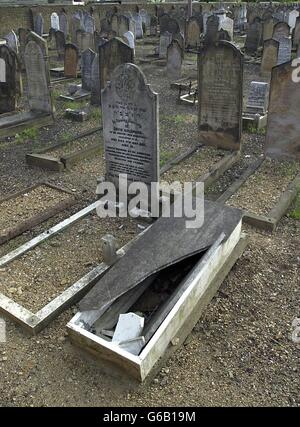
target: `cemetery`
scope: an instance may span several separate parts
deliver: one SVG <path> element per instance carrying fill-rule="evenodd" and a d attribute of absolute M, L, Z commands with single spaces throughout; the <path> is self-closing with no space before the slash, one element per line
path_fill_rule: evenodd
<path fill-rule="evenodd" d="M 112 2 L 17 2 L 13 5 L 0 1 L 0 329 L 0 406 L 299 406 L 299 383 L 300 195 L 300 3 L 294 2 Z"/>

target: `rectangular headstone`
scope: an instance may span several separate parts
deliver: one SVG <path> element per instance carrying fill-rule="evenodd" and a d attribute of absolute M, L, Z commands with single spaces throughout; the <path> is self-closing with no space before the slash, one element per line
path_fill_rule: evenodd
<path fill-rule="evenodd" d="M 142 182 L 149 186 L 153 182 L 159 182 L 159 150 L 158 95 L 152 91 L 143 74 L 138 67 L 132 64 L 122 64 L 114 70 L 109 83 L 102 93 L 102 103 L 103 131 L 105 148 L 106 170 L 106 179 L 114 183 L 118 189 L 119 174 L 127 174 L 128 182 Z"/>
<path fill-rule="evenodd" d="M 253 114 L 259 114 L 263 115 L 266 113 L 267 109 L 267 101 L 268 87 L 268 83 L 252 81 L 250 85 L 250 91 L 247 104 L 247 112 Z"/>
<path fill-rule="evenodd" d="M 292 45 L 290 37 L 287 37 L 283 36 L 279 38 L 278 39 L 279 45 L 278 54 L 277 65 L 290 61 L 291 57 L 291 53 Z"/>
<path fill-rule="evenodd" d="M 204 48 L 198 58 L 198 116 L 199 142 L 204 144 L 211 145 L 225 149 L 239 150 L 241 137 L 242 123 L 243 79 L 243 56 L 239 49 L 229 42 L 222 41 L 215 45 L 209 45 Z"/>
<path fill-rule="evenodd" d="M 265 147 L 265 155 L 274 158 L 284 158 L 300 160 L 300 101 L 300 83 L 299 79 L 295 78 L 295 69 L 291 61 L 277 66 L 273 68 L 270 89 L 270 96 Z"/>
<path fill-rule="evenodd" d="M 279 42 L 277 40 L 269 39 L 264 42 L 262 59 L 261 64 L 261 74 L 264 76 L 268 76 L 271 72 L 273 67 L 277 65 L 278 55 L 279 46 Z"/>

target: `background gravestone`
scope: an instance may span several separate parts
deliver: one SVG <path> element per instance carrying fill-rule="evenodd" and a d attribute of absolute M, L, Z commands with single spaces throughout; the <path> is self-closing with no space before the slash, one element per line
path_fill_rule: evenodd
<path fill-rule="evenodd" d="M 264 43 L 263 51 L 261 65 L 261 75 L 264 76 L 269 76 L 271 72 L 273 67 L 277 65 L 278 54 L 279 46 L 279 42 L 275 40 L 271 39 L 270 40 L 266 40 Z"/>
<path fill-rule="evenodd" d="M 50 27 L 56 30 L 59 30 L 60 29 L 59 22 L 59 17 L 57 13 L 55 12 L 54 11 L 51 15 L 50 19 L 51 23 L 51 26 Z"/>
<path fill-rule="evenodd" d="M 34 112 L 52 114 L 53 111 L 51 95 L 49 87 L 50 85 L 50 80 L 48 63 L 45 59 L 48 57 L 47 46 L 46 42 L 39 36 L 31 32 L 28 37 L 28 41 L 25 48 L 24 58 L 26 71 L 28 99 L 30 110 Z"/>
<path fill-rule="evenodd" d="M 17 60 L 15 52 L 7 47 L 6 45 L 1 45 L 0 48 L 0 114 L 15 111 L 17 103 Z"/>
<path fill-rule="evenodd" d="M 198 47 L 200 43 L 200 36 L 201 32 L 200 29 L 200 25 L 198 21 L 195 17 L 191 17 L 187 22 L 186 31 L 186 45 L 188 48 L 191 47 Z"/>
<path fill-rule="evenodd" d="M 300 160 L 300 141 L 299 137 L 300 133 L 300 105 L 299 101 L 300 97 L 300 83 L 294 82 L 292 78 L 292 73 L 296 67 L 292 67 L 292 63 L 288 62 L 277 66 L 273 68 L 270 89 L 269 108 L 267 124 L 267 129 L 265 147 L 265 155 L 274 158 L 287 158 Z"/>
<path fill-rule="evenodd" d="M 222 41 L 214 45 L 205 46 L 198 58 L 198 118 L 199 142 L 225 149 L 239 150 L 242 127 L 243 80 L 243 56 L 239 49 L 229 42 Z"/>
<path fill-rule="evenodd" d="M 77 77 L 77 73 L 79 56 L 79 51 L 76 45 L 70 43 L 65 45 L 64 64 L 64 76 L 70 78 L 75 78 Z"/>
<path fill-rule="evenodd" d="M 17 36 L 15 32 L 13 30 L 5 36 L 4 37 L 4 38 L 9 49 L 13 50 L 18 56 L 19 52 L 19 41 Z"/>
<path fill-rule="evenodd" d="M 267 107 L 268 83 L 252 81 L 250 85 L 250 90 L 248 99 L 247 103 L 246 112 L 252 114 L 259 114 L 263 115 L 267 112 Z"/>
<path fill-rule="evenodd" d="M 134 53 L 135 51 L 135 42 L 133 33 L 131 31 L 127 31 L 127 32 L 123 34 L 123 39 L 124 37 L 125 41 L 133 51 Z"/>
<path fill-rule="evenodd" d="M 63 31 L 57 30 L 55 33 L 56 49 L 58 54 L 58 58 L 59 60 L 63 60 L 64 59 L 65 45 L 66 44 L 65 35 Z"/>
<path fill-rule="evenodd" d="M 297 17 L 296 24 L 295 23 L 295 28 L 293 36 L 293 47 L 296 48 L 299 46 L 300 42 L 300 17 Z"/>
<path fill-rule="evenodd" d="M 160 34 L 159 54 L 159 58 L 166 58 L 167 54 L 167 49 L 172 40 L 172 34 L 168 32 L 166 32 Z"/>
<path fill-rule="evenodd" d="M 39 12 L 34 18 L 34 32 L 39 35 L 42 36 L 44 32 L 44 20 L 41 14 Z"/>
<path fill-rule="evenodd" d="M 107 86 L 102 92 L 102 110 L 106 168 L 106 179 L 114 183 L 118 187 L 118 178 L 120 173 L 128 174 L 128 183 L 138 181 L 149 185 L 153 182 L 159 182 L 159 135 L 158 112 L 158 95 L 151 90 L 143 73 L 134 64 L 123 64 L 115 69 Z"/>
<path fill-rule="evenodd" d="M 83 51 L 81 58 L 81 64 L 82 84 L 82 89 L 86 91 L 90 91 L 92 86 L 92 64 L 94 60 L 96 54 L 90 49 L 86 49 L 88 50 Z"/>
<path fill-rule="evenodd" d="M 183 50 L 179 44 L 177 40 L 173 40 L 167 49 L 167 71 L 168 77 L 172 78 L 177 79 L 181 77 L 181 72 L 183 56 Z"/>
<path fill-rule="evenodd" d="M 274 25 L 272 38 L 278 41 L 282 36 L 289 37 L 290 35 L 290 28 L 288 24 L 284 22 L 278 22 L 275 26 Z"/>
<path fill-rule="evenodd" d="M 99 48 L 99 58 L 100 88 L 103 89 L 106 85 L 109 80 L 114 69 L 119 65 L 125 63 L 132 63 L 134 59 L 134 54 L 132 49 L 125 43 L 121 39 L 117 38 L 113 38 L 101 46 Z"/>
<path fill-rule="evenodd" d="M 205 44 L 210 44 L 214 43 L 217 39 L 217 35 L 219 27 L 219 17 L 215 15 L 212 15 L 207 18 L 206 27 L 205 40 L 204 38 Z"/>
<path fill-rule="evenodd" d="M 91 68 L 91 104 L 94 105 L 99 105 L 100 107 L 101 101 L 101 92 L 100 85 L 99 64 L 99 56 L 97 53 L 94 57 Z"/>
<path fill-rule="evenodd" d="M 252 54 L 256 52 L 261 43 L 262 37 L 262 24 L 260 18 L 256 18 L 253 23 L 250 24 L 247 31 L 247 35 L 245 45 L 245 52 L 249 54 Z"/>
<path fill-rule="evenodd" d="M 61 30 L 64 34 L 65 36 L 65 40 L 67 37 L 69 32 L 68 29 L 68 22 L 67 15 L 63 12 L 59 14 L 59 22 L 60 32 Z"/>
<path fill-rule="evenodd" d="M 150 20 L 150 36 L 155 36 L 157 35 L 157 31 L 158 21 L 157 17 L 153 15 L 151 15 Z"/>
<path fill-rule="evenodd" d="M 264 21 L 263 24 L 263 41 L 268 40 L 272 38 L 273 34 L 274 27 L 277 22 L 276 18 L 272 17 L 270 17 L 270 18 Z"/>
<path fill-rule="evenodd" d="M 290 37 L 288 37 L 282 36 L 278 38 L 279 45 L 278 54 L 277 65 L 290 61 L 291 57 L 291 55 L 292 43 Z"/>
<path fill-rule="evenodd" d="M 136 39 L 142 39 L 143 37 L 143 33 L 142 18 L 139 13 L 134 13 L 133 16 L 135 23 L 135 35 Z"/>

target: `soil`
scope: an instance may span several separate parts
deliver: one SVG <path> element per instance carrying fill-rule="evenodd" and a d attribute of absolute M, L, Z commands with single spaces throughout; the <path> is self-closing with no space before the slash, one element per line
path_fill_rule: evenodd
<path fill-rule="evenodd" d="M 250 176 L 245 183 L 227 202 L 230 206 L 242 208 L 253 213 L 263 215 L 267 215 L 278 200 L 280 196 L 295 177 L 299 170 L 300 164 L 296 162 L 282 162 L 266 159 L 253 175 Z"/>
<path fill-rule="evenodd" d="M 77 306 L 70 307 L 36 337 L 27 337 L 23 330 L 10 321 L 6 321 L 7 343 L 0 343 L 0 406 L 7 406 L 162 406 L 194 405 L 199 406 L 300 406 L 299 345 L 291 340 L 293 318 L 299 317 L 300 279 L 300 222 L 287 216 L 283 218 L 274 234 L 270 235 L 245 227 L 250 239 L 247 249 L 233 268 L 187 340 L 164 365 L 157 376 L 144 385 L 134 385 L 103 372 L 102 367 L 78 354 L 66 336 L 66 325 L 77 311 Z M 54 85 L 54 95 L 57 112 L 55 124 L 38 130 L 38 137 L 19 140 L 10 137 L 0 141 L 0 189 L 1 197 L 44 179 L 72 190 L 78 198 L 78 204 L 0 247 L 0 254 L 6 253 L 95 200 L 96 178 L 105 172 L 103 153 L 82 161 L 69 170 L 60 173 L 27 167 L 24 154 L 58 142 L 64 137 L 91 129 L 102 124 L 99 115 L 83 123 L 73 122 L 64 118 L 64 109 L 70 106 L 58 99 L 59 94 L 66 91 L 67 82 Z M 39 308 L 49 298 L 93 266 L 84 266 L 84 262 L 98 263 L 102 258 L 98 250 L 101 234 L 113 230 L 117 238 L 125 242 L 130 236 L 127 231 L 136 231 L 135 226 L 128 225 L 128 229 L 119 229 L 117 223 L 112 222 L 105 228 L 104 222 L 87 218 L 81 251 L 81 240 L 78 236 L 80 223 L 74 227 L 75 233 L 64 239 L 71 230 L 52 240 L 62 245 L 57 247 L 47 244 L 49 257 L 46 262 L 53 270 L 48 272 L 43 267 L 43 275 L 49 279 L 58 271 L 63 273 L 60 263 L 69 265 L 68 273 L 62 274 L 41 300 L 27 286 L 32 280 L 34 287 L 34 270 L 29 261 L 38 269 L 39 265 L 32 255 L 40 252 L 41 259 L 45 260 L 43 246 L 26 255 L 26 272 L 21 271 L 22 259 L 14 261 L 14 265 L 19 264 L 19 271 L 27 281 L 22 285 L 32 301 L 25 301 L 29 306 Z M 197 144 L 197 106 L 177 104 L 177 91 L 172 89 L 164 67 L 152 63 L 140 65 L 153 89 L 159 93 L 161 165 Z M 263 151 L 264 135 L 251 132 L 244 132 L 241 160 L 230 168 L 208 192 L 210 198 L 221 194 Z M 244 95 L 246 100 L 251 80 L 258 80 L 259 65 L 245 63 Z M 186 55 L 183 76 L 197 77 L 195 55 Z M 268 193 L 277 198 L 278 188 L 268 182 Z M 148 53 L 146 47 L 143 52 L 137 44 L 137 60 Z M 191 157 L 185 164 L 199 166 Z M 48 286 L 44 279 L 36 291 Z M 12 263 L 0 273 L 5 275 L 12 267 Z M 24 95 L 20 109 L 27 107 Z M 87 232 L 99 229 L 97 237 Z M 181 171 L 178 167 L 178 174 L 174 174 L 174 179 L 180 178 Z M 253 194 L 258 188 L 251 184 Z M 84 258 L 85 251 L 89 251 L 89 256 Z M 10 272 L 16 275 L 17 268 Z M 15 298 L 23 297 L 16 293 Z"/>
<path fill-rule="evenodd" d="M 69 194 L 44 185 L 41 185 L 23 194 L 0 203 L 1 214 L 0 221 L 0 230 L 7 230 L 12 228 L 38 214 L 42 213 L 48 209 L 73 197 Z"/>

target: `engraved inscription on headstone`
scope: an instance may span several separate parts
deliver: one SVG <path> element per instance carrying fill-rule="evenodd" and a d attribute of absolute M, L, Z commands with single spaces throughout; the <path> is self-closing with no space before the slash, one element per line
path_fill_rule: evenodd
<path fill-rule="evenodd" d="M 269 83 L 252 81 L 250 85 L 250 90 L 247 105 L 247 110 L 246 108 L 247 113 L 264 115 L 266 113 L 267 109 L 267 104 L 268 84 Z"/>
<path fill-rule="evenodd" d="M 215 146 L 225 149 L 229 149 L 240 150 L 240 144 L 242 125 L 243 78 L 243 56 L 239 49 L 229 42 L 222 41 L 215 45 L 210 45 L 206 46 L 198 57 L 198 116 L 199 142 Z"/>
<path fill-rule="evenodd" d="M 49 87 L 50 82 L 48 65 L 45 60 L 44 53 L 47 54 L 46 42 L 38 36 L 31 33 L 31 38 L 26 45 L 24 56 L 27 79 L 28 99 L 31 112 L 32 111 L 39 112 L 52 113 L 52 102 Z M 38 42 L 32 41 L 33 38 L 38 38 Z"/>
<path fill-rule="evenodd" d="M 129 183 L 136 181 L 143 182 L 149 185 L 153 182 L 159 182 L 159 145 L 158 122 L 158 95 L 152 91 L 143 74 L 138 67 L 132 64 L 123 64 L 115 69 L 107 86 L 102 92 L 102 109 L 106 167 L 106 179 L 115 183 L 118 188 L 118 174 L 127 174 Z"/>

